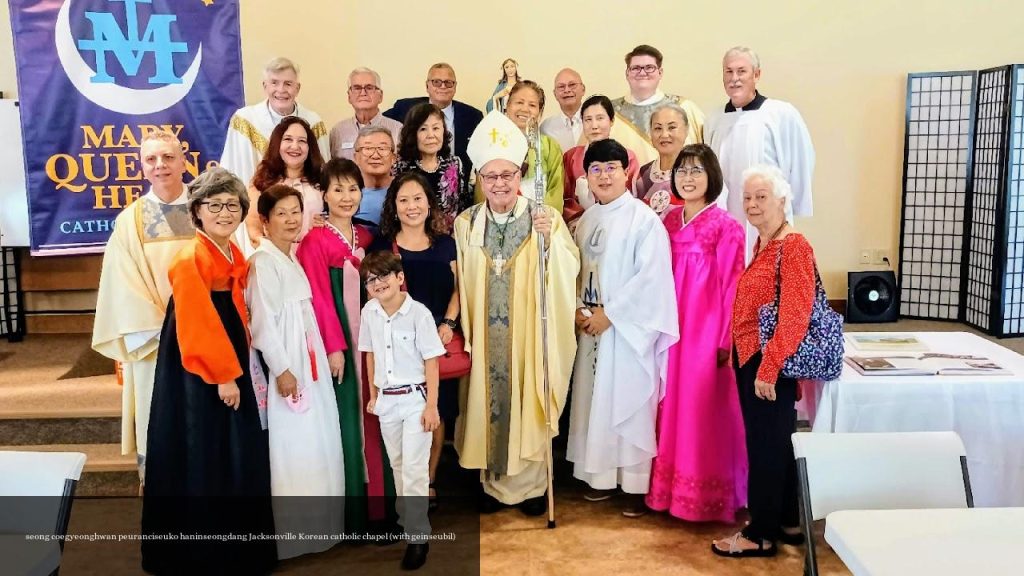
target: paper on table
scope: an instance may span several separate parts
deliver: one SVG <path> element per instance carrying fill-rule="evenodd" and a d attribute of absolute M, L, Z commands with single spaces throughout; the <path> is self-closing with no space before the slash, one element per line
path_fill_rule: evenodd
<path fill-rule="evenodd" d="M 893 333 L 881 332 L 879 333 L 846 333 L 846 338 L 853 348 L 863 351 L 929 351 L 928 346 L 919 340 L 915 335 L 908 333 Z"/>

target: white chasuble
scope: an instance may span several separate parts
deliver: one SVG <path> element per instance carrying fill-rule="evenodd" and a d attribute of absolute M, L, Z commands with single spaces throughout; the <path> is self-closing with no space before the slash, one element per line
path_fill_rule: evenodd
<path fill-rule="evenodd" d="M 184 191 L 173 203 L 164 203 L 151 191 L 124 209 L 115 219 L 114 228 L 105 249 L 97 298 L 92 344 L 93 350 L 122 363 L 122 454 L 145 454 L 149 417 L 157 355 L 158 341 L 171 293 L 168 271 L 174 257 L 194 236 L 194 229 L 185 203 L 187 195 Z"/>
<path fill-rule="evenodd" d="M 455 221 L 462 328 L 473 362 L 467 385 L 463 387 L 456 438 L 461 467 L 481 469 L 486 493 L 509 505 L 542 495 L 545 489 L 544 462 L 547 443 L 558 431 L 558 418 L 564 405 L 576 345 L 573 324 L 576 279 L 579 268 L 579 254 L 559 213 L 549 206 L 542 207 L 552 218 L 551 240 L 546 252 L 546 292 L 548 315 L 548 367 L 550 414 L 545 413 L 543 353 L 539 307 L 539 243 L 530 223 L 532 202 L 519 196 L 509 219 L 492 220 L 484 203 L 464 211 Z M 496 259 L 503 263 L 495 269 Z"/>
<path fill-rule="evenodd" d="M 574 369 L 567 459 L 574 462 L 574 475 L 596 489 L 611 489 L 621 485 L 626 493 L 642 494 L 648 491 L 652 459 L 657 455 L 656 422 L 658 404 L 663 395 L 669 349 L 678 339 L 678 323 L 669 238 L 660 218 L 647 205 L 628 192 L 607 204 L 596 204 L 584 213 L 574 234 L 581 253 L 582 269 L 578 306 L 602 307 L 612 326 L 596 337 L 581 332 Z"/>

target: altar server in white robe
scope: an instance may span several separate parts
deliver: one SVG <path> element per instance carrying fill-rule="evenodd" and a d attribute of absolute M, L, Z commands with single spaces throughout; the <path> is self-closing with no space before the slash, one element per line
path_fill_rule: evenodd
<path fill-rule="evenodd" d="M 327 357 L 312 306 L 310 286 L 303 269 L 294 258 L 292 247 L 302 227 L 303 199 L 301 192 L 285 184 L 276 184 L 262 192 L 257 203 L 257 210 L 268 234 L 251 257 L 246 297 L 251 317 L 252 346 L 259 352 L 266 369 L 269 386 L 266 401 L 272 496 L 277 533 L 342 534 L 343 523 L 344 470 L 339 419 Z M 277 540 L 278 558 L 282 559 L 325 550 L 337 543 L 337 539 Z M 318 498 L 280 498 L 303 496 Z"/>
<path fill-rule="evenodd" d="M 748 47 L 737 46 L 727 51 L 723 59 L 723 84 L 730 101 L 708 123 L 705 129 L 705 138 L 718 157 L 723 171 L 726 188 L 717 200 L 720 207 L 729 211 L 747 230 L 746 259 L 749 263 L 758 233 L 754 227 L 748 224 L 743 209 L 743 172 L 749 167 L 760 164 L 774 165 L 780 169 L 792 189 L 791 203 L 787 205 L 786 220 L 792 223 L 794 216 L 812 216 L 812 186 L 815 155 L 809 132 L 800 114 L 792 104 L 763 96 L 756 89 L 761 73 L 760 61 L 756 53 Z"/>
<path fill-rule="evenodd" d="M 330 158 L 329 134 L 325 124 L 317 113 L 300 105 L 296 100 L 301 87 L 298 68 L 290 59 L 278 57 L 268 62 L 264 69 L 264 78 L 262 84 L 266 98 L 259 103 L 239 109 L 231 117 L 221 158 L 220 165 L 232 172 L 247 186 L 251 184 L 257 166 L 266 152 L 272 131 L 286 116 L 298 116 L 305 120 L 313 130 L 322 158 Z M 246 227 L 241 225 L 236 233 L 236 243 L 244 249 L 250 245 Z"/>
<path fill-rule="evenodd" d="M 92 343 L 93 350 L 121 363 L 122 383 L 122 420 L 121 451 L 123 455 L 137 454 L 140 476 L 143 480 L 149 417 L 159 338 L 171 292 L 168 271 L 175 254 L 194 238 L 194 228 L 187 206 L 187 196 L 183 178 L 186 167 L 181 144 L 172 133 L 160 130 L 147 134 L 141 142 L 140 153 L 143 175 L 150 183 L 150 190 L 123 210 L 117 217 L 104 254 L 96 307 Z"/>
<path fill-rule="evenodd" d="M 623 513 L 631 518 L 644 514 L 643 496 L 649 490 L 652 459 L 657 455 L 656 434 L 657 407 L 663 394 L 669 347 L 679 339 L 669 237 L 657 214 L 627 191 L 628 152 L 615 140 L 608 139 L 592 143 L 583 157 L 589 188 L 599 202 L 583 213 L 574 235 L 582 257 L 575 325 L 580 331 L 574 369 L 567 459 L 574 462 L 574 476 L 586 482 L 593 490 L 585 496 L 590 501 L 606 500 L 619 486 L 630 498 Z"/>

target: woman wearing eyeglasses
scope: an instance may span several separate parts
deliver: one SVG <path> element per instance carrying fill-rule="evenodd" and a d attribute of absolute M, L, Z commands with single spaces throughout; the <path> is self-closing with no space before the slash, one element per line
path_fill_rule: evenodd
<path fill-rule="evenodd" d="M 688 121 L 684 110 L 676 104 L 666 103 L 659 106 L 652 114 L 650 120 L 650 128 L 651 138 L 658 153 L 658 158 L 641 167 L 634 188 L 635 195 L 649 205 L 658 215 L 663 215 L 670 206 L 680 206 L 684 204 L 682 197 L 672 192 L 672 169 L 686 140 Z"/>
<path fill-rule="evenodd" d="M 604 95 L 595 95 L 585 100 L 581 107 L 581 115 L 583 126 L 583 135 L 588 144 L 574 147 L 565 152 L 563 156 L 564 188 L 564 199 L 563 218 L 567 223 L 575 220 L 588 208 L 596 202 L 588 186 L 583 164 L 585 153 L 592 144 L 598 141 L 608 139 L 614 122 L 615 114 L 611 100 Z M 632 192 L 640 168 L 634 153 L 627 149 L 629 165 L 626 171 L 626 181 L 627 189 Z"/>
<path fill-rule="evenodd" d="M 734 523 L 736 510 L 746 503 L 747 469 L 743 426 L 734 374 L 729 364 L 731 341 L 731 314 L 738 280 L 743 271 L 744 231 L 739 223 L 714 203 L 723 190 L 723 175 L 714 152 L 704 144 L 685 146 L 671 166 L 670 192 L 686 205 L 669 207 L 662 218 L 671 242 L 680 339 L 669 351 L 664 397 L 659 406 L 657 455 L 653 464 L 651 488 L 647 496 L 647 506 L 688 521 L 712 521 Z"/>
<path fill-rule="evenodd" d="M 257 400 L 249 369 L 249 321 L 244 295 L 248 268 L 242 254 L 231 239 L 250 207 L 244 184 L 224 168 L 217 167 L 204 172 L 189 185 L 188 207 L 197 236 L 177 254 L 168 273 L 172 291 L 160 338 L 149 425 L 141 532 L 154 538 L 141 541 L 143 570 L 155 574 L 231 573 L 236 574 L 267 574 L 276 562 L 267 437 L 262 431 Z M 237 535 L 245 538 L 175 540 L 158 538 L 164 534 Z M 247 538 L 252 533 L 266 538 Z"/>
<path fill-rule="evenodd" d="M 455 217 L 472 203 L 468 195 L 466 177 L 460 158 L 452 153 L 452 136 L 447 127 L 442 111 L 431 103 L 421 103 L 413 107 L 405 118 L 399 142 L 398 159 L 393 170 L 396 176 L 409 171 L 416 171 L 426 178 L 443 214 L 445 231 L 450 235 Z"/>
<path fill-rule="evenodd" d="M 506 110 L 509 96 L 513 86 L 521 80 L 518 71 L 518 63 L 513 59 L 509 58 L 502 61 L 502 75 L 496 86 L 491 98 L 489 99 L 485 108 L 487 113 L 493 110 L 497 110 L 503 114 Z"/>
<path fill-rule="evenodd" d="M 297 242 L 301 240 L 312 226 L 315 218 L 323 212 L 323 197 L 317 186 L 323 161 L 319 148 L 310 144 L 316 142 L 315 136 L 307 121 L 295 116 L 290 116 L 283 119 L 273 131 L 265 155 L 257 168 L 248 192 L 253 202 L 257 204 L 260 193 L 275 184 L 285 184 L 300 191 L 303 196 L 304 206 L 302 226 Z M 246 217 L 245 226 L 248 232 L 248 245 L 241 245 L 247 256 L 257 249 L 265 232 L 263 224 L 255 210 Z"/>

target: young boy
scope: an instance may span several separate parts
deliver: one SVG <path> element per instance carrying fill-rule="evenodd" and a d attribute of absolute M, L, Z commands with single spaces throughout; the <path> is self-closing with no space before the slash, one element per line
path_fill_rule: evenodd
<path fill-rule="evenodd" d="M 367 411 L 379 417 L 381 431 L 394 476 L 400 520 L 409 542 L 401 564 L 402 569 L 415 571 L 425 563 L 428 550 L 427 536 L 431 533 L 427 515 L 429 474 L 428 466 L 433 430 L 439 426 L 440 419 L 437 406 L 439 377 L 438 358 L 445 353 L 432 316 L 428 309 L 400 289 L 405 280 L 400 257 L 390 252 L 373 252 L 362 261 L 360 273 L 371 300 L 363 307 L 358 349 L 367 353 L 366 366 L 371 384 Z"/>

